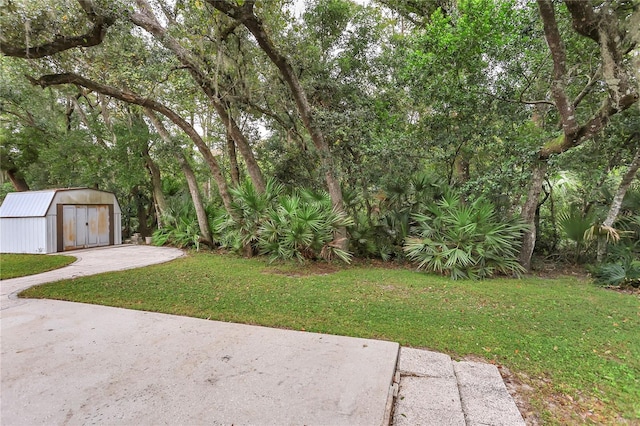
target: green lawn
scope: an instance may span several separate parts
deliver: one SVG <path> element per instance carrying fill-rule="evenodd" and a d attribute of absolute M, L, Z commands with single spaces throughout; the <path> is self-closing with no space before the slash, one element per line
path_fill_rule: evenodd
<path fill-rule="evenodd" d="M 240 259 L 235 257 L 196 253 L 170 263 L 137 270 L 112 273 L 49 284 L 27 290 L 21 296 L 61 299 L 177 314 L 208 319 L 396 341 L 403 345 L 426 348 L 447 353 L 455 357 L 478 356 L 506 367 L 523 383 L 532 389 L 525 394 L 544 423 L 576 423 L 585 420 L 595 423 L 614 423 L 621 417 L 631 422 L 640 420 L 640 303 L 638 295 L 620 294 L 575 278 L 549 279 L 536 278 L 491 280 L 478 282 L 456 281 L 400 269 L 384 269 L 368 265 L 341 267 L 337 272 L 323 275 L 291 264 L 267 266 L 263 259 Z"/>
<path fill-rule="evenodd" d="M 0 254 L 0 278 L 2 280 L 36 274 L 60 268 L 77 260 L 72 256 L 56 255 L 20 254 Z"/>

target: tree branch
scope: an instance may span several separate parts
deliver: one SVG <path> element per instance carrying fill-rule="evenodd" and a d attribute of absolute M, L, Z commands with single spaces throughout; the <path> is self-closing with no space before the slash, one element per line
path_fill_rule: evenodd
<path fill-rule="evenodd" d="M 539 11 L 543 22 L 545 37 L 551 53 L 553 61 L 553 79 L 551 89 L 552 96 L 554 99 L 556 107 L 561 118 L 564 134 L 568 136 L 574 134 L 578 127 L 575 110 L 566 93 L 566 79 L 567 75 L 566 64 L 566 53 L 557 24 L 555 16 L 554 7 L 551 0 L 538 0 Z"/>
<path fill-rule="evenodd" d="M 14 111 L 8 109 L 0 104 L 0 112 L 15 116 L 24 124 L 34 128 L 42 132 L 45 132 L 45 130 L 38 127 L 33 116 L 30 112 L 26 111 L 25 110 L 26 116 Z"/>
<path fill-rule="evenodd" d="M 546 105 L 555 106 L 554 102 L 547 100 L 530 100 L 516 99 L 504 98 L 493 94 L 489 92 L 483 92 L 478 94 L 483 94 L 504 102 L 520 104 L 531 105 Z"/>
<path fill-rule="evenodd" d="M 526 85 L 525 86 L 522 90 L 519 97 L 519 98 L 521 102 L 524 95 L 529 89 L 538 77 L 543 68 L 544 64 L 550 55 L 549 53 L 540 63 L 537 67 L 536 72 L 535 70 L 534 74 L 530 79 L 523 71 L 523 75 L 526 81 Z"/>
<path fill-rule="evenodd" d="M 599 66 L 593 76 L 589 77 L 589 81 L 582 90 L 576 97 L 573 102 L 574 108 L 578 106 L 584 98 L 585 96 L 589 94 L 594 85 L 599 81 L 598 79 L 601 69 Z"/>
<path fill-rule="evenodd" d="M 630 83 L 631 79 L 624 62 L 624 49 L 621 44 L 622 36 L 618 23 L 610 12 L 609 5 L 605 3 L 597 13 L 590 3 L 577 0 L 567 0 L 566 5 L 574 20 L 574 27 L 577 32 L 598 42 L 602 61 L 598 70 L 591 80 L 579 94 L 574 101 L 570 103 L 565 90 L 567 83 L 566 56 L 558 28 L 551 0 L 538 0 L 539 10 L 544 25 L 545 37 L 552 55 L 554 64 L 554 73 L 551 91 L 562 123 L 563 135 L 545 144 L 539 152 L 539 158 L 543 160 L 548 159 L 550 155 L 564 152 L 591 138 L 606 127 L 611 116 L 627 109 L 639 100 L 638 92 Z M 602 80 L 608 89 L 608 96 L 603 100 L 599 109 L 582 125 L 578 125 L 574 109 L 591 90 L 593 85 Z M 601 71 L 603 78 L 596 78 Z M 592 31 L 598 32 L 595 36 Z"/>
<path fill-rule="evenodd" d="M 75 84 L 131 104 L 135 104 L 155 111 L 165 116 L 184 131 L 194 143 L 207 162 L 218 185 L 219 191 L 226 209 L 232 215 L 231 202 L 231 198 L 227 190 L 226 182 L 217 161 L 206 144 L 197 132 L 186 120 L 169 108 L 162 104 L 154 100 L 140 96 L 133 92 L 126 90 L 121 90 L 112 86 L 108 86 L 95 82 L 73 73 L 64 73 L 62 74 L 43 75 L 38 80 L 30 76 L 26 76 L 29 81 L 34 85 L 44 88 L 57 85 L 70 84 Z"/>
<path fill-rule="evenodd" d="M 593 40 L 599 43 L 600 39 L 598 28 L 599 18 L 589 2 L 582 0 L 565 0 L 565 4 L 572 17 L 572 23 L 574 30 L 580 34 Z"/>
<path fill-rule="evenodd" d="M 131 14 L 130 19 L 134 24 L 144 29 L 151 34 L 167 48 L 172 51 L 189 72 L 198 85 L 208 97 L 217 113 L 236 143 L 244 158 L 249 173 L 254 184 L 259 191 L 263 192 L 265 187 L 264 178 L 247 139 L 233 118 L 229 115 L 222 99 L 216 90 L 216 82 L 203 70 L 202 58 L 194 55 L 180 44 L 178 40 L 172 37 L 167 31 L 157 20 L 146 0 L 136 0 L 141 12 Z M 244 6 L 252 3 L 248 2 Z"/>
<path fill-rule="evenodd" d="M 22 47 L 10 45 L 0 39 L 0 51 L 7 56 L 29 59 L 43 58 L 57 53 L 77 47 L 89 47 L 99 45 L 103 40 L 109 27 L 114 24 L 115 18 L 99 15 L 97 14 L 91 2 L 86 0 L 78 0 L 81 6 L 86 13 L 88 18 L 93 24 L 93 28 L 83 35 L 70 37 L 56 34 L 53 41 L 34 47 L 28 46 Z"/>
<path fill-rule="evenodd" d="M 583 142 L 591 138 L 607 126 L 610 117 L 631 107 L 638 99 L 637 93 L 632 93 L 623 97 L 618 105 L 614 105 L 611 98 L 607 97 L 604 101 L 600 108 L 587 123 L 577 129 L 571 136 L 564 135 L 547 143 L 539 152 L 539 158 L 544 160 L 549 158 L 553 154 L 559 154 L 579 145 Z"/>

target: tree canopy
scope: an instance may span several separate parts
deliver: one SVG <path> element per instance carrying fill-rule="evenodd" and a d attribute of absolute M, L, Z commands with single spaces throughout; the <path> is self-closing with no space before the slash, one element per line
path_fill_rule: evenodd
<path fill-rule="evenodd" d="M 581 215 L 590 217 L 599 239 L 622 235 L 616 221 L 628 214 L 622 203 L 627 191 L 637 191 L 636 162 L 639 143 L 638 81 L 640 5 L 628 0 L 596 1 L 436 0 L 415 1 L 291 0 L 263 1 L 67 0 L 60 2 L 42 1 L 5 3 L 0 14 L 1 85 L 0 102 L 1 171 L 14 190 L 83 185 L 111 189 L 130 202 L 131 229 L 151 233 L 185 193 L 199 212 L 198 227 L 210 246 L 225 240 L 215 229 L 220 214 L 243 221 L 235 191 L 247 178 L 259 194 L 268 192 L 270 179 L 283 184 L 289 193 L 308 189 L 327 196 L 334 211 L 352 218 L 333 229 L 333 240 L 326 245 L 362 255 L 404 258 L 405 238 L 418 229 L 417 215 L 448 191 L 456 191 L 464 204 L 485 198 L 504 221 L 519 215 L 524 222 L 518 260 L 529 270 L 532 255 L 561 249 L 564 238 L 558 216 L 577 204 L 562 197 L 561 176 L 572 176 L 582 190 Z M 260 252 L 258 244 L 244 248 L 245 253 Z"/>

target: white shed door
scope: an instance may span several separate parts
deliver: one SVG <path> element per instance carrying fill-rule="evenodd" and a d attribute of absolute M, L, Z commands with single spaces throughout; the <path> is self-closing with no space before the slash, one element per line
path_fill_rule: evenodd
<path fill-rule="evenodd" d="M 65 205 L 63 208 L 63 232 L 64 250 L 68 250 L 91 247 L 100 246 L 109 244 L 109 211 L 108 206 L 104 205 L 95 206 L 75 205 Z"/>
<path fill-rule="evenodd" d="M 87 206 L 87 224 L 87 247 L 109 245 L 109 210 L 107 205 L 101 205 L 97 206 Z"/>

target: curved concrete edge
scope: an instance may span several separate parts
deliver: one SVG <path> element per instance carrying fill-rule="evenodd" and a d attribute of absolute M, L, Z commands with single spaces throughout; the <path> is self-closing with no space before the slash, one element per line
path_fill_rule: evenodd
<path fill-rule="evenodd" d="M 177 248 L 136 245 L 120 245 L 64 252 L 60 254 L 76 257 L 76 261 L 62 268 L 34 275 L 0 281 L 0 310 L 11 306 L 19 300 L 17 297 L 18 293 L 36 285 L 84 276 L 94 275 L 102 273 L 138 268 L 167 262 L 186 255 L 183 251 Z"/>

